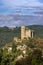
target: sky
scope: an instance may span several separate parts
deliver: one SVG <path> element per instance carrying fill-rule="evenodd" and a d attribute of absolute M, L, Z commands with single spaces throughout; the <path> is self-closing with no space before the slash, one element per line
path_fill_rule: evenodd
<path fill-rule="evenodd" d="M 43 0 L 0 0 L 0 14 L 30 14 L 37 10 L 37 9 L 31 7 L 41 7 L 43 9 Z M 27 9 L 29 9 L 29 11 Z M 24 12 L 24 10 L 26 11 Z M 32 11 L 31 10 L 32 9 Z M 39 10 L 39 9 L 38 10 Z M 31 12 L 30 11 L 31 11 Z M 28 12 L 28 13 L 27 13 Z"/>
<path fill-rule="evenodd" d="M 43 0 L 0 0 L 0 26 L 18 26 L 24 24 L 24 25 L 27 25 L 28 22 L 28 25 L 30 25 L 30 24 L 32 25 L 32 24 L 40 24 L 43 23 L 42 19 L 43 20 Z M 22 20 L 22 17 L 21 18 L 20 17 L 19 18 L 17 17 L 17 20 L 14 19 L 15 16 L 12 16 L 12 15 L 28 15 L 29 18 L 31 16 L 31 18 L 30 19 L 28 19 L 28 21 L 23 22 L 24 20 Z M 32 16 L 35 16 L 35 18 L 32 19 L 32 20 L 31 20 Z M 38 16 L 38 18 L 36 22 L 36 16 Z M 13 19 L 13 22 L 12 23 L 10 22 Z M 39 22 L 42 21 L 41 23 Z M 41 19 L 39 20 L 39 19 Z M 25 17 L 24 17 L 25 18 Z M 27 17 L 26 17 L 27 18 Z M 27 19 L 26 19 L 27 20 Z M 9 20 L 9 21 L 8 21 Z M 30 21 L 31 21 L 31 22 Z M 32 21 L 33 21 L 33 22 Z M 27 23 L 26 22 L 27 22 Z"/>

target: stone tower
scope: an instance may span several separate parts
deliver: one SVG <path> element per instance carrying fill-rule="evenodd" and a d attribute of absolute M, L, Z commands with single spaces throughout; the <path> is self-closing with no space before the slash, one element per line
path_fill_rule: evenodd
<path fill-rule="evenodd" d="M 21 39 L 23 40 L 25 38 L 29 39 L 27 38 L 33 38 L 33 32 L 35 31 L 28 29 L 26 29 L 25 26 L 21 26 Z"/>
<path fill-rule="evenodd" d="M 24 39 L 25 35 L 25 26 L 21 26 L 21 39 Z"/>

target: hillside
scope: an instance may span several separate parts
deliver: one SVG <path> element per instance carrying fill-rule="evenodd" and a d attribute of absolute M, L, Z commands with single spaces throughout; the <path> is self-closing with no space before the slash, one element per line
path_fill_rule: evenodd
<path fill-rule="evenodd" d="M 29 28 L 33 30 L 34 30 L 36 38 L 37 37 L 43 38 L 43 25 L 33 25 L 31 26 L 26 26 Z"/>
<path fill-rule="evenodd" d="M 20 33 L 19 28 L 14 28 L 13 30 L 8 28 L 9 27 L 0 27 L 0 47 L 12 41 L 14 37 L 19 35 L 20 34 L 19 31 Z"/>
<path fill-rule="evenodd" d="M 17 27 L 13 29 L 14 30 L 7 28 L 9 27 L 0 27 L 0 47 L 3 46 L 8 43 L 12 41 L 15 36 L 20 37 L 20 27 Z M 37 37 L 43 38 L 43 26 L 41 25 L 33 25 L 31 26 L 26 26 L 29 28 L 33 30 L 34 30 L 35 34 L 36 38 Z"/>

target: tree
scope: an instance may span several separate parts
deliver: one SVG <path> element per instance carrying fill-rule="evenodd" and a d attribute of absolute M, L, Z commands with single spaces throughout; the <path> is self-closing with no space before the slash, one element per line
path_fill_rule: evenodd
<path fill-rule="evenodd" d="M 3 53 L 3 49 L 0 49 L 0 62 L 1 64 Z"/>
<path fill-rule="evenodd" d="M 41 50 L 37 49 L 35 49 L 34 51 L 33 49 L 32 58 L 32 62 L 31 60 L 32 65 L 40 65 L 41 61 L 41 58 L 42 54 Z"/>
<path fill-rule="evenodd" d="M 14 41 L 12 44 L 12 51 L 15 52 L 16 52 L 17 48 L 16 50 L 16 45 Z"/>

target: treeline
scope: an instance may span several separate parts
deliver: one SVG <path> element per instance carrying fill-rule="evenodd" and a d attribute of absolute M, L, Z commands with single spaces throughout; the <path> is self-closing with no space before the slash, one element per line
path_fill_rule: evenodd
<path fill-rule="evenodd" d="M 12 41 L 14 38 L 15 37 L 17 36 L 18 38 L 20 35 L 19 27 L 18 29 L 17 27 L 13 29 L 14 30 L 7 28 L 9 27 L 0 27 L 0 47 L 1 47 Z"/>
<path fill-rule="evenodd" d="M 13 29 L 14 30 L 7 28 L 9 27 L 4 26 L 6 27 L 0 27 L 0 47 L 1 47 L 12 41 L 14 38 L 15 37 L 19 37 L 20 39 L 20 27 L 17 27 Z M 43 38 L 43 26 L 41 25 L 33 25 L 31 26 L 26 26 L 29 28 L 33 30 L 34 30 L 35 34 L 35 37 L 38 37 Z"/>

